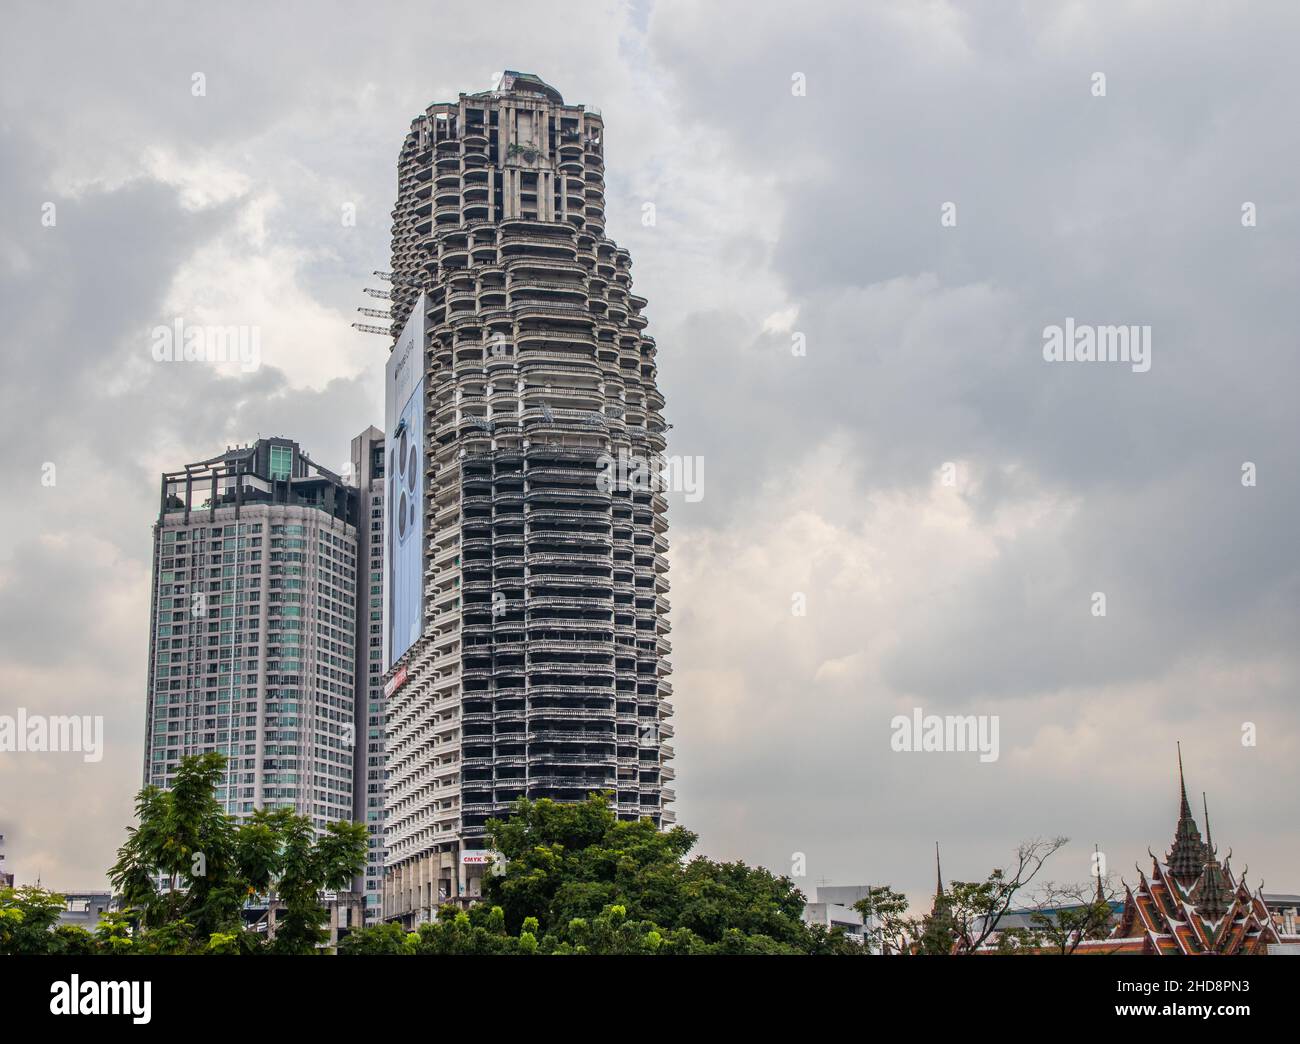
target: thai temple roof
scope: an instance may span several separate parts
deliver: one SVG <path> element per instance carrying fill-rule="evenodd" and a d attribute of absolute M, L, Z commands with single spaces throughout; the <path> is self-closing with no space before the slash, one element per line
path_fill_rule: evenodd
<path fill-rule="evenodd" d="M 1125 886 L 1124 905 L 1109 938 L 1082 942 L 1076 953 L 1213 954 L 1265 954 L 1269 944 L 1284 941 L 1265 905 L 1261 891 L 1251 892 L 1245 881 L 1234 877 L 1227 858 L 1220 864 L 1211 836 L 1205 796 L 1205 842 L 1190 810 L 1179 749 L 1180 808 L 1172 845 L 1164 862 L 1153 855 L 1151 876 L 1139 870 L 1136 888 Z M 1287 942 L 1300 942 L 1299 938 L 1286 936 Z"/>

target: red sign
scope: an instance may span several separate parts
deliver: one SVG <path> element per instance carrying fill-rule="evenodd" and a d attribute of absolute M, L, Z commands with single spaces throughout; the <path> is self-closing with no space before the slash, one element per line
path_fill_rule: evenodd
<path fill-rule="evenodd" d="M 408 676 L 407 669 L 404 665 L 398 669 L 385 685 L 384 690 L 385 699 L 389 697 L 394 693 L 406 682 Z"/>

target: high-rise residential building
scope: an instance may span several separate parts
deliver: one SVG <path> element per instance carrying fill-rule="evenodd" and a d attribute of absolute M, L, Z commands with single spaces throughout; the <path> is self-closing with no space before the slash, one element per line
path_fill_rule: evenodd
<path fill-rule="evenodd" d="M 5 859 L 4 850 L 5 838 L 3 834 L 0 834 L 0 888 L 14 887 L 14 874 L 5 871 L 3 864 Z"/>
<path fill-rule="evenodd" d="M 243 817 L 257 808 L 287 807 L 310 817 L 317 826 L 353 816 L 358 538 L 358 491 L 312 461 L 288 438 L 267 438 L 162 476 L 160 510 L 154 530 L 152 609 L 144 767 L 144 782 L 170 787 L 182 756 L 217 751 L 229 756 L 228 770 L 217 794 L 229 813 Z"/>
<path fill-rule="evenodd" d="M 572 802 L 608 790 L 620 818 L 672 823 L 671 745 L 665 500 L 654 481 L 665 447 L 664 401 L 656 385 L 656 348 L 630 277 L 631 257 L 605 235 L 604 121 L 531 74 L 507 72 L 494 89 L 431 106 L 413 121 L 400 153 L 391 263 L 394 350 L 388 366 L 386 585 L 387 866 L 384 917 L 412 924 L 432 917 L 441 901 L 476 895 L 486 856 L 485 823 L 522 795 Z"/>
<path fill-rule="evenodd" d="M 368 832 L 368 856 L 363 878 L 353 889 L 364 894 L 366 923 L 377 923 L 381 913 L 384 860 L 384 753 L 383 632 L 384 434 L 372 425 L 351 441 L 351 475 L 358 486 L 356 676 L 357 738 L 353 770 L 355 783 L 353 819 L 366 824 Z"/>

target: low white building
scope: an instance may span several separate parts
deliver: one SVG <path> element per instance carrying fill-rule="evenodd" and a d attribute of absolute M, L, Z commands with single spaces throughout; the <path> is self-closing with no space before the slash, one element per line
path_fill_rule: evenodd
<path fill-rule="evenodd" d="M 802 919 L 808 925 L 821 925 L 828 929 L 842 928 L 846 936 L 860 942 L 864 942 L 866 925 L 862 914 L 853 908 L 853 904 L 868 896 L 871 886 L 823 886 L 818 887 L 815 892 L 815 899 L 805 903 Z"/>

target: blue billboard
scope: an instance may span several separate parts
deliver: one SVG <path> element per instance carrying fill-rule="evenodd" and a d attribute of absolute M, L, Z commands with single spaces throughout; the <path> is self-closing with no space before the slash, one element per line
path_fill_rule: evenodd
<path fill-rule="evenodd" d="M 421 294 L 385 366 L 385 479 L 384 662 L 386 671 L 403 656 L 423 630 L 424 551 L 424 362 L 425 296 Z"/>

